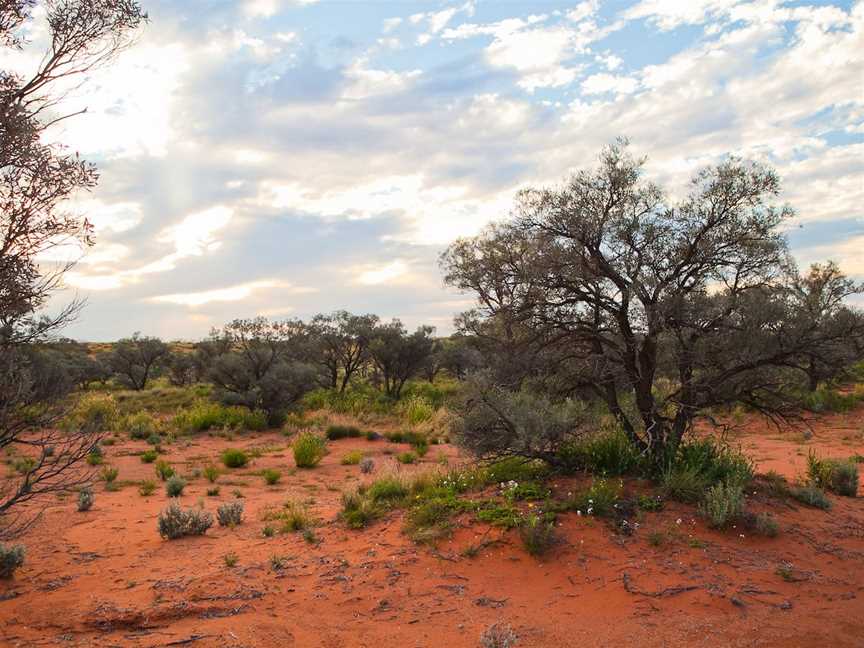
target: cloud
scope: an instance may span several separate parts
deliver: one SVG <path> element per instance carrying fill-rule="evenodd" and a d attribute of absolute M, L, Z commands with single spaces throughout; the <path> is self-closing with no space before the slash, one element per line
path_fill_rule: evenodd
<path fill-rule="evenodd" d="M 160 303 L 176 304 L 191 307 L 197 307 L 216 302 L 233 302 L 245 300 L 258 291 L 276 288 L 291 288 L 290 284 L 274 280 L 262 280 L 253 282 L 221 288 L 189 293 L 181 293 L 155 296 L 150 298 L 151 302 Z M 307 291 L 312 289 L 293 289 L 294 293 Z"/>

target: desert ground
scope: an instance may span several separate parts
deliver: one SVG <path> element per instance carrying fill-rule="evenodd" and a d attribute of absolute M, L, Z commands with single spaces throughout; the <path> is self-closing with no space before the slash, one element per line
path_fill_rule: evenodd
<path fill-rule="evenodd" d="M 423 472 L 466 461 L 452 444 L 435 445 L 419 463 L 404 466 L 393 458 L 407 447 L 384 440 L 344 439 L 330 442 L 328 455 L 316 469 L 296 470 L 287 438 L 278 431 L 239 433 L 231 439 L 205 434 L 181 438 L 165 450 L 167 459 L 190 479 L 180 501 L 210 509 L 241 494 L 245 507 L 244 523 L 232 528 L 215 525 L 203 536 L 164 541 L 157 532 L 157 515 L 168 501 L 162 485 L 150 496 L 139 495 L 138 482 L 153 477 L 153 465 L 140 461 L 146 442 L 123 440 L 105 448 L 106 459 L 120 471 L 119 489 L 112 492 L 97 484 L 95 506 L 79 513 L 73 496 L 53 501 L 26 538 L 27 562 L 10 581 L 0 581 L 0 642 L 4 646 L 384 647 L 477 646 L 482 631 L 495 622 L 506 622 L 518 633 L 520 646 L 812 646 L 825 643 L 837 648 L 864 646 L 864 506 L 861 499 L 830 496 L 832 508 L 826 512 L 771 495 L 757 477 L 748 504 L 752 510 L 771 512 L 781 528 L 776 538 L 757 537 L 738 527 L 720 531 L 708 528 L 692 506 L 668 501 L 661 511 L 640 513 L 633 535 L 618 534 L 607 520 L 570 513 L 558 516 L 559 543 L 540 559 L 527 554 L 516 532 L 484 524 L 469 514 L 459 516 L 451 536 L 431 545 L 413 543 L 404 533 L 404 513 L 397 509 L 364 529 L 348 529 L 338 518 L 343 490 L 387 471 Z M 774 470 L 792 481 L 803 473 L 809 451 L 828 457 L 864 454 L 864 407 L 848 412 L 821 416 L 813 422 L 812 439 L 748 419 L 732 440 L 756 460 L 759 474 Z M 294 532 L 263 536 L 261 516 L 289 499 L 306 503 L 317 522 L 311 539 Z M 244 468 L 223 471 L 217 481 L 219 496 L 206 496 L 210 484 L 194 469 L 217 461 L 220 452 L 229 446 L 248 450 L 257 458 Z M 356 465 L 341 465 L 340 456 L 359 449 L 377 463 L 373 474 L 363 475 Z M 550 478 L 553 497 L 576 489 L 588 478 Z M 276 485 L 266 485 L 259 474 L 265 468 L 277 468 L 285 475 Z M 625 493 L 650 493 L 649 482 L 624 480 Z M 229 567 L 224 556 L 233 554 L 237 564 Z"/>

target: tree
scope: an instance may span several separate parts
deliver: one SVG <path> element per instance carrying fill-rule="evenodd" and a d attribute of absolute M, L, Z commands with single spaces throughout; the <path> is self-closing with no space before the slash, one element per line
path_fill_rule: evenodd
<path fill-rule="evenodd" d="M 171 384 L 179 387 L 188 386 L 194 384 L 199 379 L 199 366 L 194 354 L 180 351 L 170 353 L 166 362 L 168 379 Z"/>
<path fill-rule="evenodd" d="M 41 312 L 51 294 L 60 286 L 69 263 L 52 266 L 43 260 L 51 249 L 63 245 L 92 244 L 92 228 L 86 218 L 63 207 L 77 191 L 91 189 L 98 179 L 95 167 L 44 136 L 49 126 L 74 115 L 57 112 L 63 91 L 98 66 L 104 64 L 128 44 L 132 33 L 147 18 L 136 1 L 130 0 L 47 0 L 44 4 L 50 44 L 33 76 L 28 78 L 6 71 L 0 72 L 0 448 L 26 450 L 34 462 L 18 479 L 6 482 L 0 494 L 0 513 L 4 518 L 6 536 L 19 532 L 34 518 L 12 513 L 13 508 L 43 494 L 75 487 L 86 477 L 79 466 L 95 440 L 85 432 L 57 433 L 50 425 L 62 414 L 62 396 L 72 385 L 51 368 L 36 345 L 58 330 L 75 316 L 82 304 L 76 300 L 50 317 Z M 0 48 L 22 49 L 30 46 L 21 36 L 21 27 L 30 17 L 35 3 L 31 0 L 7 0 L 0 3 Z"/>
<path fill-rule="evenodd" d="M 124 338 L 115 343 L 109 358 L 109 364 L 116 375 L 124 386 L 137 391 L 144 390 L 155 369 L 163 359 L 167 358 L 170 352 L 169 347 L 159 338 L 147 336 L 142 336 L 137 332 L 130 338 Z"/>
<path fill-rule="evenodd" d="M 484 362 L 483 355 L 474 347 L 466 336 L 460 335 L 454 335 L 449 338 L 443 340 L 439 351 L 437 360 L 440 368 L 447 371 L 458 380 L 464 380 L 468 374 L 481 368 Z"/>
<path fill-rule="evenodd" d="M 812 264 L 806 274 L 799 274 L 794 267 L 790 269 L 789 291 L 804 325 L 815 330 L 821 343 L 815 344 L 804 355 L 802 369 L 807 374 L 809 391 L 815 391 L 821 381 L 829 380 L 842 375 L 847 367 L 864 355 L 864 318 L 843 303 L 850 296 L 864 292 L 864 283 L 856 283 L 848 278 L 832 260 L 825 264 Z"/>
<path fill-rule="evenodd" d="M 623 140 L 603 150 L 597 170 L 578 172 L 558 188 L 530 189 L 519 194 L 514 218 L 473 238 L 458 240 L 441 257 L 447 283 L 477 295 L 477 308 L 456 321 L 460 328 L 517 357 L 515 386 L 532 379 L 563 394 L 587 394 L 603 401 L 634 446 L 662 467 L 698 418 L 710 408 L 742 402 L 773 417 L 790 414 L 790 371 L 826 337 L 813 327 L 802 326 L 784 286 L 783 268 L 789 265 L 787 247 L 778 227 L 793 212 L 787 207 L 773 204 L 781 185 L 773 169 L 732 157 L 695 175 L 688 195 L 676 202 L 667 199 L 660 187 L 643 179 L 643 161 L 630 155 Z"/>
<path fill-rule="evenodd" d="M 354 315 L 343 310 L 327 315 L 316 315 L 309 324 L 312 351 L 310 359 L 323 367 L 325 374 L 325 384 L 330 388 L 344 392 L 354 376 L 369 359 L 368 353 L 379 318 L 375 315 Z"/>
<path fill-rule="evenodd" d="M 229 404 L 239 404 L 266 412 L 271 425 L 279 424 L 290 407 L 314 386 L 316 369 L 301 360 L 307 355 L 308 341 L 306 327 L 298 320 L 273 322 L 260 318 L 235 320 L 212 334 L 208 351 L 222 351 L 214 356 L 207 371 L 206 377 L 217 387 L 216 394 L 219 399 Z"/>
<path fill-rule="evenodd" d="M 370 354 L 376 369 L 380 372 L 385 393 L 392 398 L 398 399 L 406 382 L 420 371 L 432 352 L 434 341 L 431 336 L 434 329 L 428 326 L 420 326 L 415 333 L 408 335 L 404 326 L 397 318 L 388 323 L 376 327 L 374 340 L 370 346 Z"/>

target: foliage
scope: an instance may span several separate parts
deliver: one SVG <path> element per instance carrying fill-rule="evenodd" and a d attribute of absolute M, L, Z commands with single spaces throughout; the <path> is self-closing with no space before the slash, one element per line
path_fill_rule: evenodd
<path fill-rule="evenodd" d="M 128 433 L 132 439 L 145 440 L 155 434 L 158 436 L 159 425 L 157 420 L 150 414 L 146 412 L 140 412 L 129 415 L 123 417 L 119 420 L 118 427 Z"/>
<path fill-rule="evenodd" d="M 151 463 L 155 462 L 158 457 L 158 452 L 154 449 L 149 449 L 145 451 L 140 455 L 141 463 Z"/>
<path fill-rule="evenodd" d="M 173 475 L 165 481 L 165 488 L 167 496 L 172 498 L 181 496 L 186 486 L 186 481 L 181 477 L 177 475 Z"/>
<path fill-rule="evenodd" d="M 711 486 L 722 484 L 746 486 L 752 479 L 754 472 L 752 461 L 740 451 L 711 438 L 703 438 L 681 445 L 671 461 L 661 475 L 661 486 L 664 496 L 687 502 L 697 502 Z"/>
<path fill-rule="evenodd" d="M 112 396 L 101 394 L 84 394 L 77 401 L 63 422 L 63 427 L 68 430 L 75 429 L 93 433 L 107 431 L 113 427 L 118 417 L 117 404 Z"/>
<path fill-rule="evenodd" d="M 718 483 L 709 488 L 699 508 L 700 514 L 707 519 L 709 525 L 716 528 L 724 528 L 741 516 L 744 510 L 744 500 L 743 487 L 737 483 Z"/>
<path fill-rule="evenodd" d="M 568 470 L 581 469 L 586 470 L 596 475 L 619 476 L 631 473 L 638 470 L 641 466 L 643 457 L 626 436 L 623 431 L 616 427 L 596 434 L 591 434 L 563 446 L 559 452 L 560 461 Z"/>
<path fill-rule="evenodd" d="M 280 481 L 282 475 L 280 471 L 272 468 L 269 468 L 262 471 L 262 476 L 264 480 L 267 485 L 274 485 Z"/>
<path fill-rule="evenodd" d="M 818 508 L 823 510 L 827 510 L 831 508 L 831 503 L 822 490 L 816 486 L 810 485 L 794 487 L 789 491 L 792 497 L 801 503 L 814 508 Z"/>
<path fill-rule="evenodd" d="M 360 469 L 363 474 L 369 474 L 373 472 L 375 465 L 374 460 L 370 457 L 366 457 L 361 459 L 359 463 Z"/>
<path fill-rule="evenodd" d="M 605 478 L 594 478 L 590 487 L 574 494 L 568 503 L 568 508 L 575 510 L 580 514 L 601 517 L 611 515 L 622 496 L 623 486 L 622 482 L 611 483 Z"/>
<path fill-rule="evenodd" d="M 244 510 L 244 504 L 242 500 L 237 500 L 221 504 L 217 509 L 217 518 L 220 526 L 234 527 L 241 524 Z"/>
<path fill-rule="evenodd" d="M 378 325 L 375 330 L 375 336 L 369 347 L 370 356 L 380 377 L 383 391 L 392 399 L 398 400 L 407 381 L 418 373 L 433 351 L 432 327 L 422 325 L 412 334 L 408 334 L 403 324 L 397 319 L 393 319 L 390 323 Z"/>
<path fill-rule="evenodd" d="M 399 462 L 403 464 L 412 464 L 416 462 L 418 457 L 414 452 L 405 452 L 397 455 L 396 457 Z"/>
<path fill-rule="evenodd" d="M 228 468 L 241 468 L 247 465 L 249 458 L 246 452 L 242 450 L 234 448 L 227 448 L 221 454 L 221 462 Z"/>
<path fill-rule="evenodd" d="M 212 525 L 214 520 L 212 514 L 201 509 L 191 508 L 183 510 L 176 499 L 172 499 L 171 503 L 159 513 L 157 523 L 160 536 L 166 539 L 174 539 L 194 535 L 203 535 Z"/>
<path fill-rule="evenodd" d="M 360 429 L 354 426 L 340 425 L 330 425 L 326 431 L 326 436 L 328 440 L 336 440 L 346 438 L 358 438 L 362 436 L 362 433 Z"/>
<path fill-rule="evenodd" d="M 547 520 L 545 516 L 532 513 L 523 518 L 518 528 L 520 537 L 528 553 L 534 556 L 540 556 L 546 553 L 557 541 L 554 522 Z"/>
<path fill-rule="evenodd" d="M 169 347 L 158 338 L 145 336 L 135 333 L 132 337 L 122 339 L 115 343 L 109 356 L 108 362 L 114 372 L 116 377 L 124 386 L 137 391 L 145 389 L 149 380 L 160 362 L 169 355 Z"/>
<path fill-rule="evenodd" d="M 256 431 L 267 429 L 267 418 L 265 412 L 258 410 L 252 411 L 245 407 L 237 406 L 228 407 L 220 404 L 206 401 L 198 401 L 193 406 L 179 412 L 173 418 L 172 425 L 178 430 L 185 433 L 205 431 L 215 429 L 251 430 Z"/>
<path fill-rule="evenodd" d="M 214 465 L 210 464 L 203 469 L 203 476 L 211 483 L 215 483 L 218 479 L 220 473 L 218 468 Z"/>
<path fill-rule="evenodd" d="M 87 511 L 91 509 L 95 500 L 95 495 L 91 487 L 86 487 L 79 490 L 78 496 L 77 511 L 82 512 Z"/>
<path fill-rule="evenodd" d="M 100 474 L 102 479 L 106 484 L 106 489 L 111 490 L 114 488 L 114 484 L 116 480 L 119 475 L 119 469 L 113 466 L 104 466 Z"/>
<path fill-rule="evenodd" d="M 24 546 L 19 544 L 13 545 L 8 545 L 0 543 L 0 579 L 7 579 L 11 578 L 16 570 L 24 565 L 25 555 L 25 550 Z"/>
<path fill-rule="evenodd" d="M 165 460 L 157 460 L 154 467 L 156 475 L 160 480 L 165 481 L 171 477 L 174 476 L 175 472 L 174 468 Z"/>
<path fill-rule="evenodd" d="M 435 409 L 431 403 L 422 395 L 413 394 L 400 401 L 398 408 L 399 413 L 407 424 L 413 426 L 427 421 L 431 419 L 435 413 Z"/>
<path fill-rule="evenodd" d="M 157 486 L 155 481 L 151 480 L 143 480 L 139 486 L 139 494 L 146 497 L 152 495 L 155 491 Z"/>
<path fill-rule="evenodd" d="M 481 648 L 513 648 L 517 645 L 518 637 L 509 625 L 501 622 L 493 624 L 489 627 L 481 634 L 480 641 Z"/>
<path fill-rule="evenodd" d="M 341 465 L 359 465 L 363 459 L 363 452 L 358 450 L 344 454 L 340 461 Z"/>
<path fill-rule="evenodd" d="M 742 515 L 742 520 L 746 529 L 752 533 L 771 538 L 776 537 L 779 533 L 779 525 L 775 519 L 768 513 L 764 513 L 754 514 L 747 512 Z"/>
<path fill-rule="evenodd" d="M 857 495 L 859 478 L 858 467 L 854 462 L 836 459 L 818 459 L 812 452 L 808 457 L 808 468 L 807 472 L 810 482 L 817 487 L 823 488 L 842 496 L 853 497 Z"/>
<path fill-rule="evenodd" d="M 327 451 L 325 439 L 310 431 L 299 433 L 292 446 L 295 463 L 299 468 L 314 468 L 323 458 Z"/>

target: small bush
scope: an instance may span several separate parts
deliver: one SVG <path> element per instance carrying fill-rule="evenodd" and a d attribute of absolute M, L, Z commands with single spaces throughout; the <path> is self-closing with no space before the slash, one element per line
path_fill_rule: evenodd
<path fill-rule="evenodd" d="M 312 468 L 316 466 L 326 454 L 326 440 L 310 431 L 299 433 L 293 444 L 293 452 L 296 466 L 302 468 Z"/>
<path fill-rule="evenodd" d="M 363 452 L 358 450 L 347 453 L 341 458 L 340 463 L 343 465 L 356 465 L 360 464 L 363 459 Z"/>
<path fill-rule="evenodd" d="M 340 517 L 349 528 L 358 529 L 366 527 L 381 514 L 380 509 L 376 506 L 374 501 L 356 492 L 343 493 L 342 500 L 343 509 L 340 513 Z"/>
<path fill-rule="evenodd" d="M 268 538 L 273 537 L 276 533 L 275 528 L 270 525 L 265 525 L 262 530 L 262 535 Z"/>
<path fill-rule="evenodd" d="M 220 493 L 220 489 L 217 485 L 216 487 L 208 488 L 206 491 L 206 495 L 210 497 L 215 497 L 219 495 Z"/>
<path fill-rule="evenodd" d="M 518 527 L 521 524 L 522 520 L 518 509 L 510 503 L 504 504 L 494 501 L 489 501 L 477 511 L 477 519 L 488 524 L 509 529 Z"/>
<path fill-rule="evenodd" d="M 835 459 L 818 459 L 812 452 L 808 457 L 808 478 L 813 485 L 823 488 L 842 496 L 853 497 L 857 495 L 859 477 L 857 465 L 850 461 Z"/>
<path fill-rule="evenodd" d="M 144 452 L 140 455 L 141 461 L 144 463 L 151 463 L 155 462 L 158 457 L 158 453 L 154 450 L 151 449 Z"/>
<path fill-rule="evenodd" d="M 612 485 L 608 480 L 601 478 L 593 480 L 589 488 L 574 495 L 568 504 L 568 508 L 574 509 L 580 514 L 600 517 L 610 515 L 615 510 L 615 506 L 621 496 L 623 487 L 620 481 Z"/>
<path fill-rule="evenodd" d="M 23 545 L 8 545 L 0 544 L 0 579 L 8 579 L 12 577 L 15 571 L 24 564 L 25 556 L 25 550 Z"/>
<path fill-rule="evenodd" d="M 388 502 L 393 503 L 407 496 L 409 491 L 405 483 L 394 475 L 386 475 L 378 479 L 371 483 L 364 493 L 367 496 L 374 502 Z"/>
<path fill-rule="evenodd" d="M 106 490 L 112 491 L 117 489 L 116 480 L 119 475 L 119 469 L 112 466 L 105 466 L 101 472 L 101 477 L 105 483 Z"/>
<path fill-rule="evenodd" d="M 158 530 L 161 537 L 168 539 L 175 539 L 186 536 L 197 535 L 203 535 L 213 524 L 213 516 L 209 512 L 199 509 L 192 508 L 183 510 L 177 500 L 173 500 L 168 506 L 159 513 L 158 520 Z"/>
<path fill-rule="evenodd" d="M 290 500 L 285 503 L 283 510 L 276 517 L 282 524 L 282 529 L 283 533 L 302 531 L 309 528 L 315 523 L 307 508 L 304 504 Z"/>
<path fill-rule="evenodd" d="M 365 433 L 365 438 L 369 441 L 377 441 L 381 439 L 382 435 L 375 431 L 370 430 Z"/>
<path fill-rule="evenodd" d="M 618 429 L 613 430 L 590 436 L 564 446 L 559 453 L 559 457 L 569 470 L 581 469 L 602 476 L 621 476 L 635 471 L 640 467 L 641 459 L 639 452 L 628 439 L 624 432 Z"/>
<path fill-rule="evenodd" d="M 163 438 L 158 434 L 154 433 L 146 438 L 147 443 L 153 446 L 159 446 Z"/>
<path fill-rule="evenodd" d="M 229 468 L 240 468 L 246 466 L 249 460 L 248 456 L 243 450 L 232 448 L 230 448 L 223 451 L 221 455 L 222 463 Z"/>
<path fill-rule="evenodd" d="M 93 466 L 101 465 L 105 459 L 101 450 L 98 446 L 94 446 L 93 450 L 88 454 L 85 461 L 88 465 Z"/>
<path fill-rule="evenodd" d="M 523 519 L 519 527 L 519 533 L 526 550 L 533 556 L 539 556 L 545 554 L 557 541 L 554 522 L 546 519 L 542 516 L 534 514 L 530 514 Z"/>
<path fill-rule="evenodd" d="M 404 452 L 396 456 L 398 461 L 403 464 L 412 464 L 416 462 L 418 458 L 414 452 Z"/>
<path fill-rule="evenodd" d="M 671 499 L 691 503 L 697 502 L 703 494 L 708 486 L 707 479 L 701 474 L 697 468 L 675 465 L 667 468 L 661 476 L 660 486 L 663 496 Z"/>
<path fill-rule="evenodd" d="M 215 483 L 218 479 L 219 475 L 219 469 L 215 466 L 211 464 L 205 467 L 202 473 L 205 478 L 211 483 Z"/>
<path fill-rule="evenodd" d="M 234 527 L 241 524 L 244 508 L 244 503 L 240 500 L 236 500 L 232 502 L 221 504 L 217 509 L 217 518 L 220 526 Z"/>
<path fill-rule="evenodd" d="M 232 552 L 224 555 L 223 560 L 225 566 L 229 568 L 233 568 L 238 563 L 239 559 L 236 553 Z"/>
<path fill-rule="evenodd" d="M 150 414 L 144 411 L 133 414 L 127 415 L 120 420 L 119 427 L 128 433 L 132 439 L 141 440 L 147 439 L 154 435 L 157 437 L 158 421 Z"/>
<path fill-rule="evenodd" d="M 816 390 L 807 394 L 803 398 L 803 406 L 807 409 L 813 412 L 845 412 L 851 410 L 861 400 L 861 396 L 855 392 L 844 394 L 827 387 L 821 387 Z"/>
<path fill-rule="evenodd" d="M 823 491 L 819 487 L 809 485 L 791 488 L 790 493 L 793 498 L 801 503 L 814 508 L 818 508 L 823 510 L 827 510 L 831 508 L 831 504 Z"/>
<path fill-rule="evenodd" d="M 369 474 L 373 472 L 375 464 L 374 460 L 370 457 L 366 457 L 361 460 L 359 464 L 361 472 L 364 474 Z"/>
<path fill-rule="evenodd" d="M 163 460 L 155 461 L 154 469 L 157 476 L 160 480 L 165 481 L 174 475 L 175 471 L 171 465 L 167 461 Z"/>
<path fill-rule="evenodd" d="M 708 490 L 699 508 L 700 514 L 707 519 L 709 525 L 715 528 L 724 528 L 743 513 L 744 503 L 743 486 L 736 484 L 725 484 L 721 483 L 713 486 Z"/>
<path fill-rule="evenodd" d="M 398 410 L 406 424 L 413 426 L 421 424 L 432 419 L 435 414 L 435 409 L 430 401 L 422 395 L 411 395 L 400 402 Z"/>
<path fill-rule="evenodd" d="M 743 522 L 746 529 L 752 533 L 759 535 L 773 538 L 779 534 L 779 525 L 773 517 L 767 513 L 754 514 L 746 512 L 743 516 Z"/>
<path fill-rule="evenodd" d="M 183 492 L 186 485 L 186 481 L 178 475 L 173 475 L 169 478 L 168 478 L 165 484 L 166 493 L 168 497 L 179 497 Z"/>
<path fill-rule="evenodd" d="M 93 490 L 89 487 L 85 487 L 80 490 L 78 496 L 78 500 L 77 511 L 82 512 L 87 511 L 91 509 L 94 503 L 95 497 Z"/>
<path fill-rule="evenodd" d="M 481 634 L 480 641 L 481 648 L 512 648 L 517 645 L 518 637 L 509 625 L 502 623 L 495 623 L 488 628 Z"/>
<path fill-rule="evenodd" d="M 156 488 L 156 482 L 152 480 L 145 480 L 140 483 L 139 488 L 139 492 L 141 496 L 150 496 L 155 492 Z"/>
<path fill-rule="evenodd" d="M 411 445 L 413 449 L 417 456 L 423 457 L 427 454 L 429 449 L 429 445 L 428 440 L 424 437 L 419 437 L 411 440 Z"/>
<path fill-rule="evenodd" d="M 274 485 L 280 481 L 282 475 L 280 471 L 275 469 L 269 468 L 262 471 L 262 476 L 264 480 L 267 485 Z"/>
<path fill-rule="evenodd" d="M 185 433 L 198 432 L 224 428 L 239 430 L 243 429 L 257 431 L 267 429 L 267 417 L 265 413 L 258 410 L 252 411 L 244 407 L 236 406 L 227 407 L 214 402 L 200 401 L 191 407 L 180 412 L 174 417 L 172 424 L 178 430 Z"/>
<path fill-rule="evenodd" d="M 118 414 L 117 405 L 113 397 L 109 395 L 89 394 L 82 397 L 76 404 L 63 423 L 63 427 L 67 429 L 75 429 L 87 432 L 102 432 L 111 430 L 117 420 Z"/>
<path fill-rule="evenodd" d="M 338 425 L 332 425 L 327 428 L 326 433 L 327 440 L 337 440 L 345 438 L 357 438 L 362 436 L 362 433 L 360 429 L 354 426 Z"/>

